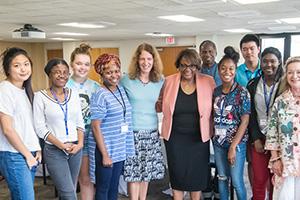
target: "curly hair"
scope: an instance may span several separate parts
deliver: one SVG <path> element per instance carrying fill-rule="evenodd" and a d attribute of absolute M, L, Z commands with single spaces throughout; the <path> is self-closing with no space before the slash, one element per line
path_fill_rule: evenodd
<path fill-rule="evenodd" d="M 120 68 L 121 68 L 121 64 L 120 60 L 118 56 L 114 54 L 109 54 L 105 53 L 105 54 L 100 55 L 97 59 L 94 64 L 95 71 L 99 74 L 102 75 L 103 69 L 104 66 L 112 61 L 114 61 L 116 65 Z"/>
<path fill-rule="evenodd" d="M 157 52 L 156 48 L 151 45 L 147 43 L 141 43 L 137 48 L 131 60 L 131 63 L 128 68 L 128 74 L 130 79 L 136 79 L 140 75 L 139 58 L 143 50 L 151 54 L 153 58 L 154 62 L 153 61 L 153 66 L 150 72 L 149 76 L 149 80 L 152 82 L 157 82 L 161 80 L 162 78 L 163 65 L 160 57 L 158 52 Z"/>

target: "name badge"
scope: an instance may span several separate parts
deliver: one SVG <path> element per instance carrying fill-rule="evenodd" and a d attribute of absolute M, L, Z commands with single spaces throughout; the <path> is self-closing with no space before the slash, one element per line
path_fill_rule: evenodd
<path fill-rule="evenodd" d="M 215 135 L 218 136 L 218 139 L 217 139 L 220 144 L 222 144 L 224 141 L 226 137 L 226 131 L 228 130 L 224 129 L 218 128 L 216 129 L 215 130 Z"/>
<path fill-rule="evenodd" d="M 264 127 L 267 126 L 267 119 L 260 119 L 259 123 L 261 127 L 262 126 Z"/>
<path fill-rule="evenodd" d="M 127 123 L 122 123 L 121 126 L 121 133 L 127 133 L 129 128 Z"/>

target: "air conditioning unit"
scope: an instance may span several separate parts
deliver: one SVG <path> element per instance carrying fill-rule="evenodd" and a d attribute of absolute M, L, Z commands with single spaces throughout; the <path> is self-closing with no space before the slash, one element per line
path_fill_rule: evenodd
<path fill-rule="evenodd" d="M 46 38 L 46 36 L 45 32 L 34 27 L 30 24 L 25 24 L 23 28 L 17 29 L 12 32 L 12 38 L 25 39 L 42 39 Z"/>

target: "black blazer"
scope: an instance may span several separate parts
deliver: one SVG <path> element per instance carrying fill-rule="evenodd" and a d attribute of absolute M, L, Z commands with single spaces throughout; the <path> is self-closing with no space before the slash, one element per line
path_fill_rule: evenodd
<path fill-rule="evenodd" d="M 259 124 L 257 117 L 257 114 L 255 106 L 255 96 L 258 83 L 262 76 L 260 76 L 253 79 L 248 82 L 247 88 L 250 94 L 251 102 L 251 113 L 248 126 L 249 140 L 249 142 L 253 143 L 255 140 L 260 139 L 265 139 L 265 135 L 260 131 Z M 275 90 L 275 97 L 279 96 L 278 95 L 278 90 L 280 86 L 280 85 L 277 88 L 276 92 Z M 279 83 L 280 84 L 280 80 Z"/>

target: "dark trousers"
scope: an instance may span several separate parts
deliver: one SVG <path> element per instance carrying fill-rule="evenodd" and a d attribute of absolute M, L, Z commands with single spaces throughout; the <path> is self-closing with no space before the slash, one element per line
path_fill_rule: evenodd
<path fill-rule="evenodd" d="M 112 167 L 104 167 L 102 163 L 102 156 L 98 149 L 95 150 L 96 168 L 96 187 L 95 200 L 117 200 L 118 198 L 118 191 L 119 179 L 122 172 L 123 168 L 124 161 L 113 163 Z"/>

